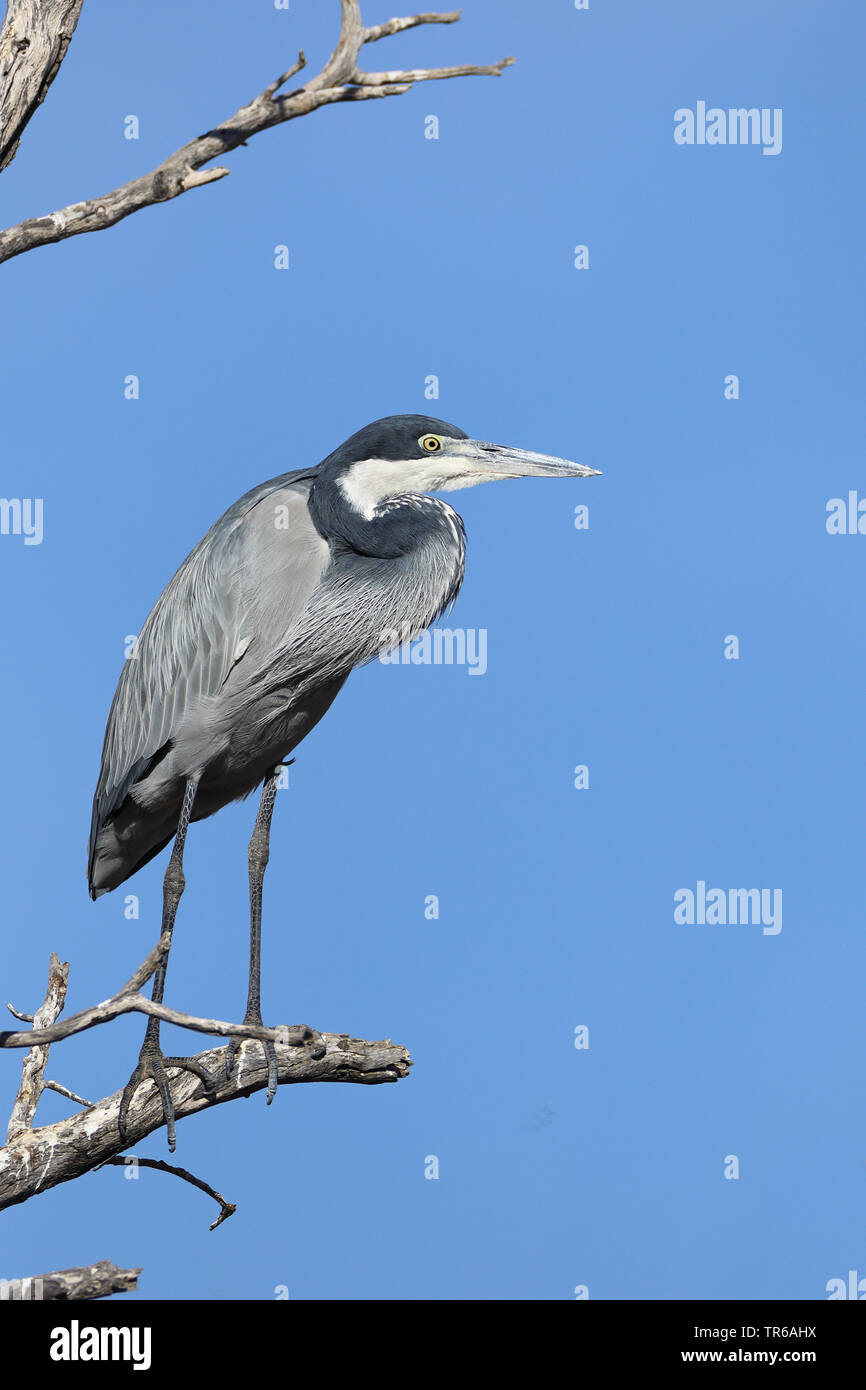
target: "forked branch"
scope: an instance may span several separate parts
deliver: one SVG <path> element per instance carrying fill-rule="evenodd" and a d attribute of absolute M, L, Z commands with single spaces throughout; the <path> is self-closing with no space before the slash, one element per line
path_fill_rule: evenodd
<path fill-rule="evenodd" d="M 121 1090 L 72 1117 L 44 1127 L 24 1130 L 0 1152 L 0 1210 L 96 1169 L 165 1125 L 161 1102 L 152 1087 L 141 1086 L 129 1112 L 129 1136 L 126 1146 L 120 1140 L 117 1125 Z M 276 1044 L 279 1085 L 322 1082 L 374 1085 L 398 1081 L 409 1074 L 410 1060 L 406 1049 L 387 1040 L 371 1042 L 334 1034 L 315 1034 L 315 1042 L 289 1047 Z M 185 1071 L 169 1072 L 169 1082 L 177 1119 L 267 1089 L 268 1071 L 263 1049 L 247 1042 L 242 1050 L 230 1079 L 225 1076 L 226 1048 L 215 1048 L 198 1054 L 195 1060 L 207 1070 L 214 1082 L 214 1094 L 206 1096 L 197 1078 Z"/>
<path fill-rule="evenodd" d="M 325 105 L 403 94 L 419 82 L 463 76 L 497 76 L 514 61 L 509 57 L 490 65 L 465 64 L 448 67 L 365 72 L 357 66 L 363 46 L 420 25 L 457 22 L 460 11 L 419 14 L 365 27 L 361 19 L 360 0 L 341 0 L 342 22 L 337 46 L 322 70 L 301 87 L 287 93 L 281 90 L 307 63 L 301 52 L 295 64 L 268 86 L 260 94 L 219 125 L 183 145 L 150 172 L 98 197 L 75 203 L 50 214 L 25 221 L 0 232 L 0 263 L 34 248 L 88 232 L 104 230 L 142 208 L 172 199 L 187 191 L 224 178 L 231 171 L 223 165 L 211 166 L 215 159 L 222 158 L 260 132 L 305 115 Z"/>
<path fill-rule="evenodd" d="M 33 1018 L 33 1029 L 0 1034 L 0 1047 L 28 1047 L 5 1149 L 0 1147 L 0 1210 L 107 1164 L 124 1162 L 119 1156 L 165 1123 L 161 1101 L 152 1086 L 138 1088 L 129 1111 L 127 1143 L 120 1141 L 118 1121 L 122 1090 L 93 1104 L 56 1082 L 50 1087 L 85 1108 L 72 1117 L 41 1128 L 33 1128 L 36 1104 L 49 1083 L 43 1080 L 50 1043 L 131 1011 L 149 1013 L 194 1031 L 246 1038 L 229 1078 L 226 1073 L 226 1048 L 214 1048 L 197 1055 L 196 1060 L 212 1078 L 213 1091 L 206 1095 L 198 1078 L 186 1071 L 169 1067 L 169 1083 L 177 1119 L 267 1088 L 268 1078 L 267 1057 L 255 1041 L 268 1038 L 275 1043 L 279 1085 L 326 1082 L 374 1085 L 397 1081 L 408 1075 L 411 1063 L 406 1049 L 389 1041 L 367 1041 L 329 1033 L 319 1033 L 302 1025 L 267 1028 L 199 1018 L 154 1004 L 138 992 L 159 964 L 169 939 L 162 937 L 139 968 L 114 997 L 57 1023 L 65 996 L 69 968 L 52 953 L 45 1001 Z M 213 1230 L 235 1210 L 217 1191 L 185 1170 L 153 1160 L 134 1159 L 138 1163 L 183 1177 L 218 1202 L 221 1210 Z"/>

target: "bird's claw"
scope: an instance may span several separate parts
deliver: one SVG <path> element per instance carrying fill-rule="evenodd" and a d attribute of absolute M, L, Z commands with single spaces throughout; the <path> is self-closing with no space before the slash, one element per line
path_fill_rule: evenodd
<path fill-rule="evenodd" d="M 128 1137 L 128 1115 L 132 1100 L 140 1085 L 147 1080 L 152 1080 L 159 1095 L 167 1131 L 169 1150 L 173 1153 L 176 1148 L 175 1112 L 166 1067 L 173 1067 L 190 1072 L 199 1079 L 206 1094 L 210 1097 L 215 1093 L 214 1081 L 204 1067 L 193 1058 L 165 1056 L 158 1045 L 153 1046 L 146 1044 L 141 1051 L 138 1062 L 122 1094 L 118 1118 L 118 1130 L 122 1142 L 126 1144 Z"/>
<path fill-rule="evenodd" d="M 245 1041 L 260 1042 L 264 1049 L 268 1068 L 268 1080 L 266 1098 L 267 1104 L 271 1104 L 276 1092 L 278 1083 L 277 1060 L 274 1043 L 269 1040 L 248 1039 L 242 1037 L 232 1036 L 229 1040 L 227 1048 L 226 1069 L 226 1077 L 229 1081 L 232 1075 L 236 1056 Z M 248 1016 L 243 1019 L 244 1024 L 263 1026 L 261 1017 L 252 1017 Z"/>

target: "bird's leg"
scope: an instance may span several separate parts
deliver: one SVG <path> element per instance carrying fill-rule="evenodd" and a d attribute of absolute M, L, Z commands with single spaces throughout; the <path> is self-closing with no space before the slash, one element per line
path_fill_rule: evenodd
<path fill-rule="evenodd" d="M 248 849 L 250 904 L 250 965 L 247 1007 L 243 1023 L 262 1026 L 261 1005 L 261 932 L 263 879 L 269 856 L 270 829 L 278 783 L 279 767 L 266 774 L 255 825 Z M 267 1104 L 271 1103 L 277 1088 L 277 1059 L 273 1042 L 267 1041 L 262 1044 L 265 1050 L 268 1066 Z M 242 1043 L 243 1039 L 231 1038 L 228 1045 L 226 1068 L 227 1077 L 231 1076 L 235 1056 Z"/>
<path fill-rule="evenodd" d="M 198 1062 L 191 1058 L 165 1057 L 160 1046 L 160 1019 L 149 1017 L 138 1063 L 124 1090 L 119 1111 L 118 1126 L 121 1139 L 126 1143 L 128 1111 L 135 1092 L 144 1080 L 152 1080 L 159 1094 L 167 1127 L 169 1148 L 173 1153 L 176 1147 L 175 1114 L 165 1068 L 171 1066 L 190 1071 L 200 1079 L 206 1091 L 210 1093 L 214 1088 L 212 1079 Z M 163 908 L 161 933 L 169 936 L 169 948 L 179 902 L 185 886 L 183 867 L 183 851 L 198 784 L 197 779 L 190 778 L 186 784 L 175 841 L 163 881 Z M 155 975 L 152 997 L 155 1002 L 163 1003 L 168 954 L 167 949 Z"/>

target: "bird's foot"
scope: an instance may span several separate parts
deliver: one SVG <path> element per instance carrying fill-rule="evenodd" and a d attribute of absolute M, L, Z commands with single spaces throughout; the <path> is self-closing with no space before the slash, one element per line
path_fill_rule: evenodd
<path fill-rule="evenodd" d="M 123 1091 L 118 1118 L 118 1128 L 121 1140 L 126 1144 L 128 1137 L 128 1114 L 133 1097 L 141 1084 L 147 1080 L 152 1081 L 160 1097 L 164 1120 L 166 1124 L 169 1150 L 173 1153 L 176 1148 L 175 1111 L 166 1069 L 172 1067 L 188 1071 L 200 1080 L 206 1094 L 210 1097 L 216 1092 L 213 1079 L 202 1065 L 193 1058 L 164 1055 L 158 1043 L 146 1040 L 141 1050 L 138 1063 Z"/>
<path fill-rule="evenodd" d="M 248 1039 L 243 1037 L 231 1036 L 227 1048 L 226 1071 L 227 1080 L 231 1078 L 236 1056 L 244 1042 L 259 1042 L 264 1049 L 268 1067 L 267 1104 L 271 1104 L 276 1093 L 278 1082 L 276 1053 L 274 1043 L 269 1040 Z M 243 1021 L 244 1025 L 264 1026 L 260 1011 L 248 1009 Z"/>

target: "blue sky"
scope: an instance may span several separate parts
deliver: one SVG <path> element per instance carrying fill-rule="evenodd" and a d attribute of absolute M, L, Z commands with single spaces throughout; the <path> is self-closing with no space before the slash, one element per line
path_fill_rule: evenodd
<path fill-rule="evenodd" d="M 487 631 L 487 668 L 373 665 L 356 674 L 303 747 L 276 809 L 264 918 L 264 1017 L 406 1043 L 416 1066 L 398 1086 L 282 1088 L 270 1109 L 261 1095 L 180 1124 L 177 1159 L 238 1203 L 238 1214 L 212 1235 L 208 1200 L 165 1175 L 102 1170 L 2 1214 L 0 1274 L 9 1277 L 105 1259 L 143 1267 L 141 1297 L 292 1299 L 570 1299 L 584 1285 L 592 1298 L 818 1298 L 851 1268 L 866 1276 L 862 1038 L 864 753 L 862 580 L 866 537 L 827 535 L 827 501 L 866 487 L 862 459 L 861 8 L 853 3 L 606 4 L 468 2 L 460 25 L 421 29 L 366 50 L 368 68 L 518 58 L 504 77 L 431 84 L 400 98 L 328 109 L 262 135 L 227 159 L 232 177 L 95 234 L 26 254 L 2 267 L 3 495 L 44 500 L 43 543 L 2 535 L 4 786 L 0 815 L 6 933 L 0 997 L 30 1010 L 42 999 L 50 950 L 71 961 L 70 1010 L 108 996 L 156 939 L 164 856 L 96 905 L 86 897 L 84 853 L 103 730 L 125 646 L 181 559 L 226 506 L 259 480 L 318 460 L 362 424 L 386 413 L 431 411 L 479 437 L 577 458 L 605 473 L 591 482 L 520 481 L 458 494 L 469 537 L 468 576 L 449 625 Z M 0 184 L 3 226 L 111 189 L 249 100 L 304 48 L 315 72 L 336 38 L 337 3 L 89 3 L 61 73 Z M 193 1013 L 241 1018 L 247 973 L 246 843 L 256 808 L 247 801 L 192 829 L 166 1001 Z M 92 1098 L 118 1089 L 135 1063 L 143 1020 L 127 1019 L 54 1048 L 48 1073 Z M 674 111 L 697 106 L 782 108 L 783 150 L 674 143 Z M 783 929 L 675 923 L 674 893 L 707 887 L 781 889 Z M 20 1075 L 17 1053 L 0 1070 L 7 1111 Z M 41 1121 L 67 1114 L 68 1102 L 47 1094 Z M 140 896 L 140 920 L 124 919 L 124 892 Z M 168 1032 L 171 1050 L 198 1050 L 199 1041 Z M 123 139 L 126 115 L 140 117 L 140 140 Z M 139 1151 L 167 1158 L 162 1132 Z M 573 268 L 575 245 L 589 247 L 589 269 Z M 123 398 L 128 374 L 140 377 L 140 399 Z M 577 504 L 589 504 L 589 529 L 574 529 Z M 279 244 L 290 247 L 290 270 L 273 268 Z M 393 12 L 367 0 L 368 23 Z"/>

